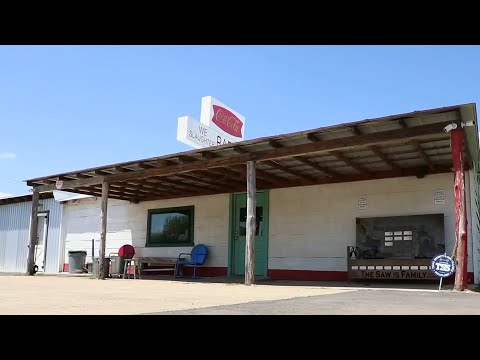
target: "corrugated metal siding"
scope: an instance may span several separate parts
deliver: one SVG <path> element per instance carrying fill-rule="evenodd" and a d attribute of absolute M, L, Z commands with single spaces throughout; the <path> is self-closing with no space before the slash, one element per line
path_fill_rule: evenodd
<path fill-rule="evenodd" d="M 63 205 L 57 202 L 53 199 L 48 199 L 42 200 L 43 204 L 43 210 L 49 212 L 48 234 L 47 241 L 46 264 L 45 272 L 50 273 L 57 273 L 61 271 L 60 257 L 61 245 L 62 240 L 61 233 L 61 226 L 63 211 Z"/>
<path fill-rule="evenodd" d="M 31 207 L 31 202 L 18 203 L 0 206 L 0 267 L 0 271 L 9 272 L 26 272 L 26 263 L 28 252 L 29 230 Z"/>
<path fill-rule="evenodd" d="M 0 206 L 0 271 L 7 272 L 25 272 L 28 253 L 29 234 L 31 210 L 31 202 L 26 202 L 4 205 Z M 40 209 L 45 210 L 49 210 L 49 227 L 48 227 L 46 272 L 53 273 L 59 272 L 61 264 L 60 265 L 61 232 L 60 230 L 63 210 L 63 205 L 58 203 L 53 199 L 45 199 L 40 201 L 43 205 Z"/>

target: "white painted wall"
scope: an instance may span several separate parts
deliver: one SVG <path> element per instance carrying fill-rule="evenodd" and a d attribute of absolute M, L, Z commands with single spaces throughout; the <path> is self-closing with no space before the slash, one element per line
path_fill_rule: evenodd
<path fill-rule="evenodd" d="M 453 174 L 438 174 L 419 179 L 415 177 L 386 179 L 357 182 L 271 190 L 270 197 L 269 269 L 286 269 L 332 271 L 346 271 L 346 246 L 355 244 L 355 217 L 362 217 L 416 215 L 442 212 L 445 216 L 445 240 L 447 254 L 451 254 L 454 244 L 454 232 L 455 220 L 454 213 Z M 445 205 L 433 205 L 433 192 L 437 189 L 445 189 Z M 362 210 L 358 208 L 358 198 L 363 195 L 367 195 L 368 207 Z M 472 257 L 469 257 L 468 270 L 473 272 Z M 471 255 L 472 243 L 471 228 L 469 234 L 469 247 Z M 467 210 L 471 205 L 467 203 Z"/>
<path fill-rule="evenodd" d="M 145 247 L 148 209 L 195 205 L 194 236 L 195 243 L 204 243 L 209 249 L 209 255 L 206 265 L 226 267 L 227 261 L 229 194 L 222 194 L 212 196 L 196 197 L 157 201 L 143 202 L 139 204 L 131 204 L 125 201 L 109 200 L 107 214 L 107 231 L 106 254 L 116 253 L 123 244 L 131 244 L 139 256 L 164 256 L 175 257 L 181 252 L 190 252 L 191 247 Z M 67 216 L 66 223 L 65 262 L 68 263 L 68 250 L 82 250 L 87 251 L 87 262 L 91 262 L 91 239 L 95 239 L 95 257 L 98 257 L 100 233 L 100 198 L 93 198 L 72 201 L 68 203 L 66 212 Z"/>
<path fill-rule="evenodd" d="M 355 217 L 390 216 L 441 213 L 445 214 L 445 232 L 446 252 L 451 254 L 454 243 L 454 215 L 453 174 L 438 174 L 419 179 L 413 177 L 388 179 L 270 190 L 269 268 L 326 271 L 346 271 L 346 246 L 355 244 Z M 136 204 L 109 199 L 106 255 L 117 252 L 122 244 L 132 244 L 140 256 L 176 256 L 181 252 L 188 252 L 191 248 L 145 247 L 148 209 L 195 205 L 195 243 L 205 243 L 209 248 L 210 253 L 207 266 L 227 267 L 229 194 L 218 195 L 147 202 Z M 68 263 L 68 250 L 85 250 L 88 254 L 87 261 L 91 261 L 91 238 L 96 239 L 95 256 L 98 256 L 98 249 L 100 222 L 100 199 L 92 198 L 69 202 L 66 211 L 67 216 L 65 228 L 66 243 L 65 259 Z M 433 191 L 445 189 L 445 205 L 433 205 Z M 367 195 L 368 207 L 363 210 L 359 209 L 357 202 L 360 195 Z M 472 223 L 469 219 L 469 253 L 472 254 Z M 473 271 L 471 255 L 468 262 L 468 270 Z M 469 186 L 467 182 L 467 200 L 470 201 Z M 469 201 L 467 208 L 470 215 L 471 209 Z"/>

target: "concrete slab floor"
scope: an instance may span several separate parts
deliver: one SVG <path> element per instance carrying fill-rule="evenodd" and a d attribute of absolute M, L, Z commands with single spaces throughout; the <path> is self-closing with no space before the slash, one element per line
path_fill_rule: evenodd
<path fill-rule="evenodd" d="M 99 280 L 83 276 L 18 276 L 6 275 L 0 277 L 0 314 L 177 314 L 181 313 L 210 314 L 311 314 L 334 313 L 348 314 L 369 313 L 422 313 L 426 312 L 443 314 L 462 312 L 480 314 L 480 293 L 469 291 L 461 293 L 448 290 L 437 292 L 438 284 L 378 284 L 370 285 L 322 282 L 263 281 L 251 286 L 246 286 L 240 283 L 229 283 L 227 279 L 212 278 L 191 280 L 166 277 L 162 280 L 114 279 Z"/>

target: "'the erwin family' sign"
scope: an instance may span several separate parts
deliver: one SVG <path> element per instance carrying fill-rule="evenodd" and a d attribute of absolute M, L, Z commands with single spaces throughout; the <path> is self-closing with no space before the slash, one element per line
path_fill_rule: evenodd
<path fill-rule="evenodd" d="M 209 95 L 202 98 L 201 114 L 199 122 L 188 116 L 178 117 L 177 140 L 182 142 L 195 148 L 202 148 L 221 145 L 240 141 L 244 139 L 245 117 Z"/>

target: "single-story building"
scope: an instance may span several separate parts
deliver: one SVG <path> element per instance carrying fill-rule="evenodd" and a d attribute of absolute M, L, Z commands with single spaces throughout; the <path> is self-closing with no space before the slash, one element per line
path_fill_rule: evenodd
<path fill-rule="evenodd" d="M 256 189 L 255 275 L 279 279 L 318 280 L 344 280 L 362 270 L 391 270 L 397 260 L 402 259 L 399 269 L 417 272 L 437 253 L 453 254 L 457 236 L 460 242 L 467 236 L 468 270 L 469 281 L 479 283 L 480 261 L 478 202 L 478 175 L 479 143 L 476 104 L 464 104 L 378 118 L 251 140 L 179 153 L 45 176 L 27 180 L 35 196 L 58 189 L 92 197 L 67 202 L 65 209 L 65 270 L 68 266 L 68 250 L 91 250 L 91 239 L 106 237 L 106 256 L 123 244 L 132 244 L 139 256 L 174 257 L 183 252 L 189 252 L 194 244 L 204 243 L 209 249 L 208 261 L 201 269 L 204 275 L 243 275 L 245 271 L 246 211 L 246 162 L 255 163 Z M 372 261 L 349 269 L 351 256 Z"/>

